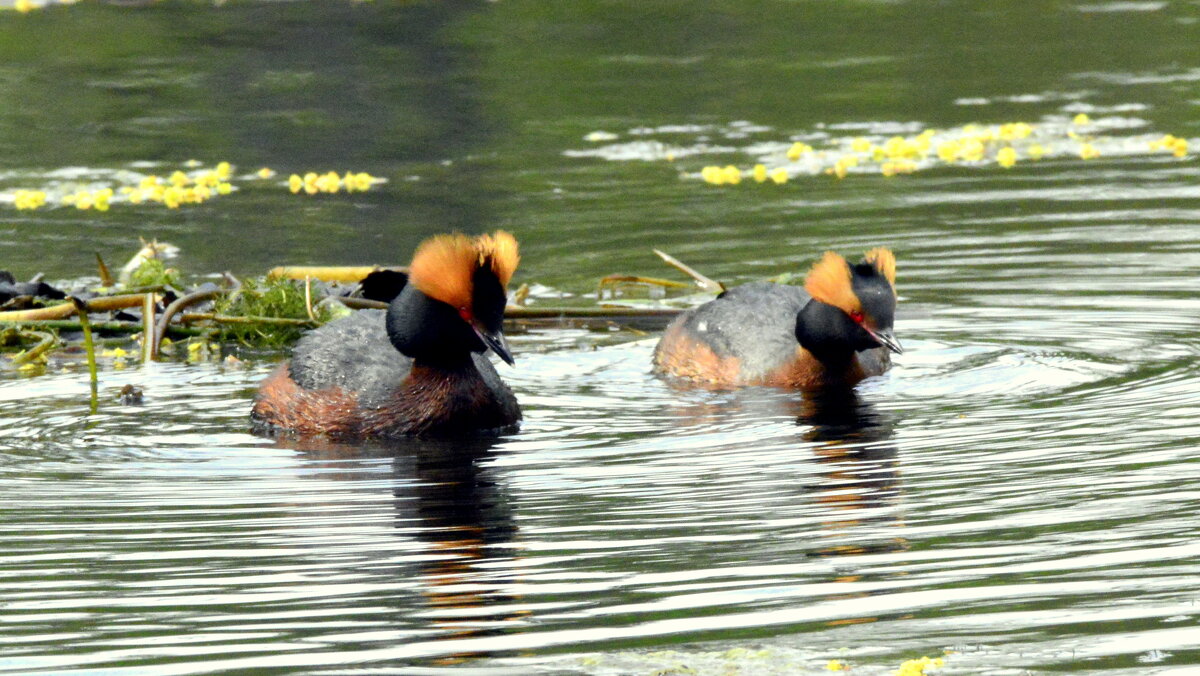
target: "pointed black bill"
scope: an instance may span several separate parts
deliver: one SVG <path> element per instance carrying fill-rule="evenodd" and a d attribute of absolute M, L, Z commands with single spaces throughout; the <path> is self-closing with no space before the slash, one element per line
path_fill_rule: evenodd
<path fill-rule="evenodd" d="M 897 354 L 903 354 L 903 348 L 898 340 L 893 334 L 891 330 L 875 331 L 867 329 L 868 332 L 880 345 Z"/>
<path fill-rule="evenodd" d="M 515 366 L 515 361 L 505 338 L 501 331 L 489 332 L 479 327 L 472 323 L 472 327 L 477 335 L 484 343 L 490 349 L 506 363 L 511 366 Z"/>

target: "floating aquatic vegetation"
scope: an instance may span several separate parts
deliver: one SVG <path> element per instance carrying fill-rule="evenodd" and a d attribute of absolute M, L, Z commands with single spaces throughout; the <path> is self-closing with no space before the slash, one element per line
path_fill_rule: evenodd
<path fill-rule="evenodd" d="M 328 306 L 313 306 L 311 291 L 306 294 L 305 283 L 280 278 L 260 280 L 246 279 L 237 291 L 217 300 L 215 311 L 219 316 L 247 318 L 247 322 L 230 322 L 222 324 L 220 336 L 221 340 L 234 340 L 240 343 L 273 346 L 281 346 L 296 341 L 304 330 L 329 320 L 333 316 Z M 289 323 L 273 323 L 252 321 L 265 318 L 295 320 Z"/>
<path fill-rule="evenodd" d="M 944 658 L 937 658 L 921 657 L 921 658 L 907 660 L 901 664 L 899 668 L 894 674 L 896 676 L 922 676 L 926 674 L 928 669 L 937 669 L 942 667 L 945 663 Z"/>
<path fill-rule="evenodd" d="M 794 649 L 778 648 L 751 649 L 736 647 L 723 651 L 665 650 L 645 652 L 641 651 L 623 651 L 591 654 L 573 658 L 576 663 L 593 670 L 609 673 L 652 674 L 658 675 L 677 674 L 760 674 L 764 676 L 837 672 L 881 674 L 886 673 L 896 676 L 931 676 L 934 670 L 945 666 L 945 659 L 924 657 L 904 661 L 897 667 L 890 669 L 887 665 L 851 662 L 844 659 L 818 660 L 813 656 Z"/>
<path fill-rule="evenodd" d="M 11 201 L 17 210 L 34 210 L 56 206 L 104 212 L 116 204 L 160 204 L 173 210 L 185 205 L 199 204 L 219 195 L 227 195 L 234 191 L 232 183 L 232 166 L 227 162 L 221 162 L 211 169 L 193 169 L 201 163 L 190 161 L 183 164 L 192 171 L 176 170 L 166 175 L 144 174 L 129 170 L 104 170 L 86 171 L 75 169 L 54 171 L 47 175 L 48 185 L 34 189 L 18 188 L 10 192 L 0 192 L 0 201 Z M 93 179 L 82 184 L 80 178 Z"/>
<path fill-rule="evenodd" d="M 47 174 L 48 184 L 38 188 L 21 187 L 10 191 L 0 191 L 0 203 L 11 202 L 17 210 L 35 210 L 57 206 L 105 212 L 115 205 L 160 205 L 172 210 L 201 204 L 218 197 L 230 195 L 238 190 L 234 183 L 270 180 L 278 174 L 266 166 L 246 176 L 234 176 L 234 166 L 224 160 L 211 168 L 202 168 L 204 163 L 189 159 L 181 168 L 166 172 L 145 174 L 130 170 L 61 170 Z M 287 184 L 292 193 L 304 192 L 308 194 L 348 192 L 364 192 L 385 180 L 365 172 L 325 173 L 308 172 L 302 176 L 293 174 Z M 84 183 L 81 178 L 91 179 Z"/>
<path fill-rule="evenodd" d="M 162 259 L 157 258 L 147 258 L 130 274 L 128 285 L 134 287 L 158 287 L 179 286 L 180 279 L 178 270 L 166 267 Z"/>
<path fill-rule="evenodd" d="M 863 127 L 859 125 L 830 126 L 803 135 L 804 141 L 758 141 L 740 148 L 711 146 L 709 139 L 721 130 L 708 127 L 690 131 L 698 135 L 692 146 L 673 138 L 671 143 L 643 138 L 634 143 L 620 142 L 585 150 L 566 150 L 563 154 L 573 157 L 599 157 L 613 161 L 642 160 L 673 160 L 691 155 L 745 153 L 756 157 L 757 161 L 745 167 L 734 164 L 711 164 L 685 176 L 719 186 L 733 186 L 745 182 L 783 184 L 799 176 L 824 175 L 840 179 L 852 175 L 880 175 L 891 177 L 948 166 L 1012 168 L 1020 164 L 1048 159 L 1076 160 L 1168 154 L 1181 159 L 1189 156 L 1190 140 L 1169 134 L 1128 135 L 1127 130 L 1146 125 L 1142 120 L 1118 117 L 1091 118 L 1086 112 L 1070 116 L 1056 115 L 1035 123 L 1018 121 L 999 124 L 971 124 L 949 129 L 923 129 L 919 126 L 894 124 L 872 127 L 873 135 L 832 136 L 828 130 Z M 631 130 L 639 135 L 684 133 L 676 129 Z M 764 129 L 752 128 L 754 134 L 764 134 Z M 589 141 L 609 140 L 588 136 Z"/>
<path fill-rule="evenodd" d="M 19 210 L 34 210 L 46 204 L 47 198 L 46 192 L 39 190 L 17 190 L 14 194 L 14 205 Z"/>
<path fill-rule="evenodd" d="M 314 172 L 308 172 L 303 175 L 293 174 L 289 177 L 289 189 L 294 195 L 303 192 L 309 195 L 320 193 L 336 193 L 343 189 L 348 193 L 368 191 L 373 184 L 383 180 L 364 172 L 353 173 L 348 171 L 340 177 L 334 170 L 321 174 Z"/>

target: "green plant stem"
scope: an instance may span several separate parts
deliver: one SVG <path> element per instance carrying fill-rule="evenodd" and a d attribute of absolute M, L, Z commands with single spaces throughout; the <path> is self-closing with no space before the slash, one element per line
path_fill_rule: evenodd
<path fill-rule="evenodd" d="M 29 320 L 17 321 L 0 319 L 0 326 L 29 327 L 51 329 L 61 331 L 82 331 L 82 323 L 77 320 Z M 95 333 L 108 333 L 131 334 L 141 332 L 143 328 L 142 324 L 138 323 L 114 321 L 106 322 L 91 322 L 90 326 Z M 203 330 L 173 325 L 167 328 L 167 335 L 175 337 L 192 337 L 204 334 Z"/>
<path fill-rule="evenodd" d="M 98 409 L 98 375 L 94 341 L 88 314 L 89 310 L 87 302 L 70 295 L 69 300 L 76 310 L 83 331 L 85 352 L 87 359 L 89 372 L 91 395 L 90 405 L 93 413 Z"/>
<path fill-rule="evenodd" d="M 13 361 L 14 364 L 23 364 L 31 361 L 39 357 L 50 349 L 57 341 L 55 334 L 38 331 L 20 331 L 19 334 L 22 338 L 33 338 L 39 341 L 36 345 L 14 356 Z"/>

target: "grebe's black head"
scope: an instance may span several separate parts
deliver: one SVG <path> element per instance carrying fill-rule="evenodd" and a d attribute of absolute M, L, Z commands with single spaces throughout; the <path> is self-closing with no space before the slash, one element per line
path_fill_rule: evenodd
<path fill-rule="evenodd" d="M 800 343 L 808 349 L 829 350 L 835 347 L 857 351 L 882 347 L 896 353 L 902 353 L 902 347 L 893 334 L 896 299 L 894 287 L 895 273 L 895 258 L 888 249 L 877 248 L 866 253 L 862 262 L 853 265 L 836 253 L 827 252 L 808 274 L 805 287 L 819 306 L 806 308 L 797 319 L 796 334 Z"/>
<path fill-rule="evenodd" d="M 507 298 L 506 286 L 519 261 L 517 242 L 509 233 L 498 231 L 493 234 L 471 238 L 460 234 L 435 236 L 419 245 L 410 268 L 409 283 L 389 306 L 387 324 L 389 339 L 398 350 L 409 357 L 427 361 L 450 362 L 466 360 L 471 352 L 483 352 L 490 348 L 503 360 L 511 365 L 515 362 L 502 333 L 503 316 Z"/>

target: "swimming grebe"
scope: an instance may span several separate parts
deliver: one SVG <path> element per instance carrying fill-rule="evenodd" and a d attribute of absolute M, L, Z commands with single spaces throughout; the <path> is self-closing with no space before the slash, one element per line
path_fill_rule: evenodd
<path fill-rule="evenodd" d="M 323 435 L 338 438 L 469 435 L 500 432 L 514 428 L 522 416 L 517 402 L 484 353 L 489 349 L 510 365 L 515 363 L 502 332 L 506 287 L 519 261 L 517 241 L 507 232 L 499 231 L 473 238 L 459 234 L 434 236 L 421 244 L 414 255 L 407 284 L 385 310 L 363 310 L 314 330 L 296 344 L 291 362 L 283 364 L 261 384 L 250 416 L 256 431 L 270 434 L 286 432 L 302 436 Z"/>
<path fill-rule="evenodd" d="M 654 371 L 706 384 L 720 386 L 763 385 L 810 389 L 830 384 L 852 385 L 867 377 L 883 373 L 891 366 L 889 352 L 902 353 L 902 347 L 893 334 L 895 303 L 895 259 L 890 250 L 879 248 L 867 252 L 862 262 L 853 265 L 837 254 L 829 251 L 809 270 L 804 288 L 768 283 L 750 283 L 727 291 L 714 300 L 682 314 L 667 329 L 654 352 Z"/>

